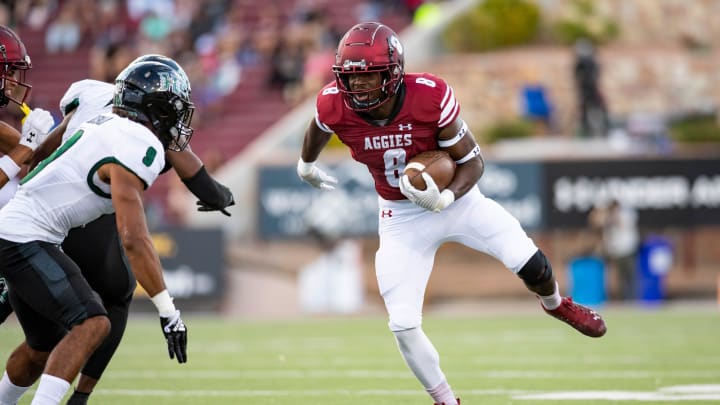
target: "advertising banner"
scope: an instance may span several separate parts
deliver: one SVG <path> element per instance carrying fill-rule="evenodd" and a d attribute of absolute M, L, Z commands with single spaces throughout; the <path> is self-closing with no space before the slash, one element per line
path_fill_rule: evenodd
<path fill-rule="evenodd" d="M 543 167 L 536 162 L 518 163 L 486 163 L 485 171 L 478 184 L 484 195 L 496 201 L 512 214 L 526 230 L 535 230 L 544 228 L 543 205 L 545 199 L 542 182 L 543 174 Z"/>
<path fill-rule="evenodd" d="M 365 167 L 353 161 L 347 161 L 337 165 L 326 167 L 329 172 L 339 180 L 336 190 L 329 192 L 320 191 L 300 181 L 293 166 L 283 166 L 263 167 L 259 169 L 259 211 L 259 230 L 261 238 L 268 239 L 302 237 L 312 230 L 328 236 L 371 236 L 377 234 L 377 197 L 372 178 Z M 488 165 L 479 184 L 484 194 L 494 199 L 516 216 L 527 229 L 538 229 L 543 226 L 542 207 L 542 167 L 536 163 L 499 163 Z"/>
<path fill-rule="evenodd" d="M 328 192 L 318 190 L 298 179 L 295 166 L 263 167 L 259 169 L 258 181 L 259 229 L 260 236 L 265 239 L 302 237 L 312 230 L 329 237 L 341 235 L 350 236 L 364 236 L 377 234 L 377 199 L 372 178 L 365 167 L 353 161 L 347 161 L 337 165 L 324 167 L 330 173 L 337 178 L 339 183 L 335 190 Z"/>
<path fill-rule="evenodd" d="M 549 199 L 545 205 L 546 226 L 552 228 L 587 227 L 587 214 L 597 204 L 605 205 L 614 198 L 638 210 L 640 225 L 652 227 L 673 226 L 685 227 L 699 225 L 720 224 L 720 160 L 716 159 L 667 160 L 617 160 L 562 162 L 545 162 L 544 175 L 544 185 Z"/>
<path fill-rule="evenodd" d="M 222 299 L 224 280 L 225 257 L 222 231 L 218 229 L 190 229 L 173 227 L 160 229 L 152 232 L 153 243 L 160 257 L 168 290 L 173 297 L 175 303 L 179 309 L 190 310 L 207 310 L 216 309 Z M 137 300 L 137 305 L 145 309 L 153 307 L 149 300 Z M 148 297 L 139 285 L 135 292 L 136 297 Z"/>
<path fill-rule="evenodd" d="M 662 160 L 618 159 L 614 160 L 487 163 L 484 174 L 478 184 L 482 192 L 499 203 L 518 219 L 526 230 L 587 227 L 587 214 L 594 206 L 607 204 L 611 199 L 617 199 L 639 210 L 640 225 L 652 227 L 675 226 L 683 227 L 707 224 L 720 224 L 720 159 L 668 159 Z M 363 165 L 350 161 L 327 169 L 341 182 L 333 192 L 321 192 L 300 181 L 297 177 L 294 166 L 266 167 L 259 169 L 259 234 L 266 239 L 302 237 L 314 227 L 322 226 L 321 233 L 328 235 L 371 236 L 377 233 L 377 199 L 371 177 Z"/>

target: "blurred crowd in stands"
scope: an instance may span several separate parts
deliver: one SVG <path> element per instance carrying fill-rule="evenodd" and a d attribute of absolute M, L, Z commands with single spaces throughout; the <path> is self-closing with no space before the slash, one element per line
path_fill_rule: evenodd
<path fill-rule="evenodd" d="M 331 78 L 329 66 L 334 61 L 334 51 L 340 35 L 356 21 L 381 20 L 387 14 L 410 16 L 423 0 L 371 0 L 335 3 L 331 0 L 273 0 L 260 2 L 253 0 L 17 0 L 0 3 L 0 23 L 21 30 L 45 31 L 45 53 L 73 52 L 83 47 L 90 49 L 90 78 L 111 82 L 124 66 L 138 55 L 148 53 L 160 53 L 178 60 L 190 76 L 195 100 L 199 111 L 212 111 L 223 97 L 235 90 L 242 79 L 242 67 L 266 63 L 269 67 L 266 86 L 281 90 L 289 103 L 297 103 Z M 330 12 L 339 10 L 349 15 L 337 20 Z M 39 50 L 29 49 L 31 55 Z"/>
<path fill-rule="evenodd" d="M 411 21 L 415 10 L 424 0 L 74 0 L 2 0 L 0 4 L 0 23 L 16 30 L 26 44 L 34 66 L 27 78 L 34 86 L 29 104 L 49 109 L 60 120 L 57 104 L 63 91 L 74 81 L 86 78 L 112 82 L 120 71 L 140 54 L 157 53 L 172 57 L 181 64 L 190 78 L 196 109 L 192 126 L 199 130 L 213 123 L 230 109 L 225 97 L 250 89 L 249 93 L 257 94 L 257 87 L 292 106 L 315 94 L 332 76 L 331 70 L 339 37 L 350 27 L 360 21 L 382 21 L 400 30 Z M 164 202 L 162 196 L 149 194 L 148 208 L 156 207 L 157 215 L 150 215 L 148 219 L 157 218 L 158 223 L 184 223 L 182 209 Z M 226 151 L 212 147 L 198 152 L 211 165 L 229 158 Z M 53 82 L 52 91 L 48 86 L 61 59 L 63 65 L 79 69 L 63 77 L 64 83 Z M 21 112 L 14 106 L 1 112 L 6 121 L 19 123 Z M 177 196 L 176 177 L 167 183 L 169 201 L 185 201 Z M 247 102 L 256 103 L 254 96 Z M 43 77 L 44 72 L 54 73 Z"/>

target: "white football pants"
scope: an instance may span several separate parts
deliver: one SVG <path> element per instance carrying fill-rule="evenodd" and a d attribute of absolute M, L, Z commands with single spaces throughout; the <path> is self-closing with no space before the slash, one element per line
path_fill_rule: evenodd
<path fill-rule="evenodd" d="M 392 331 L 399 331 L 421 326 L 424 295 L 431 272 L 436 251 L 443 243 L 453 241 L 487 254 L 499 260 L 516 274 L 538 249 L 515 218 L 496 202 L 484 196 L 476 186 L 465 195 L 439 213 L 428 211 L 407 200 L 390 201 L 379 198 L 379 233 L 380 241 L 375 261 L 376 272 L 379 288 L 389 315 L 389 326 Z"/>

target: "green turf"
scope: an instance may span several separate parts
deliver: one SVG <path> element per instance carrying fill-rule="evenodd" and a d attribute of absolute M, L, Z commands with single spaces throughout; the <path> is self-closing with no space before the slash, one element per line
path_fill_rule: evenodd
<path fill-rule="evenodd" d="M 186 320 L 190 328 L 189 363 L 180 365 L 168 359 L 157 321 L 153 318 L 135 318 L 130 322 L 125 339 L 92 399 L 92 404 L 259 404 L 326 405 L 357 404 L 432 404 L 402 360 L 384 318 L 359 318 L 353 317 L 285 322 L 248 322 L 188 316 Z M 604 312 L 610 331 L 601 339 L 586 338 L 544 314 L 486 315 L 479 317 L 426 317 L 423 326 L 441 354 L 443 369 L 463 404 L 545 404 L 676 403 L 695 398 L 692 404 L 720 403 L 720 399 L 709 399 L 691 393 L 665 402 L 653 398 L 644 402 L 606 399 L 542 400 L 521 399 L 518 395 L 565 391 L 603 391 L 602 398 L 612 398 L 610 391 L 637 391 L 654 395 L 664 387 L 714 384 L 714 392 L 720 396 L 720 320 L 716 309 L 707 306 L 703 309 L 610 309 Z M 0 327 L 0 356 L 4 358 L 22 336 L 18 324 L 14 320 Z M 19 404 L 30 404 L 29 394 Z"/>

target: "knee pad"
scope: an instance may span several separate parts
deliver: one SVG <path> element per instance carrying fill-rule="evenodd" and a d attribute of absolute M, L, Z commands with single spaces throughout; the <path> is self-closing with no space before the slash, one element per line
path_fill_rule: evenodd
<path fill-rule="evenodd" d="M 422 318 L 421 314 L 409 307 L 397 307 L 392 309 L 388 307 L 389 317 L 389 321 L 388 326 L 392 332 L 397 332 L 420 327 L 421 326 Z"/>
<path fill-rule="evenodd" d="M 553 275 L 551 266 L 546 257 L 539 248 L 535 253 L 526 263 L 517 274 L 524 282 L 527 286 L 536 286 L 544 283 L 552 279 Z"/>

